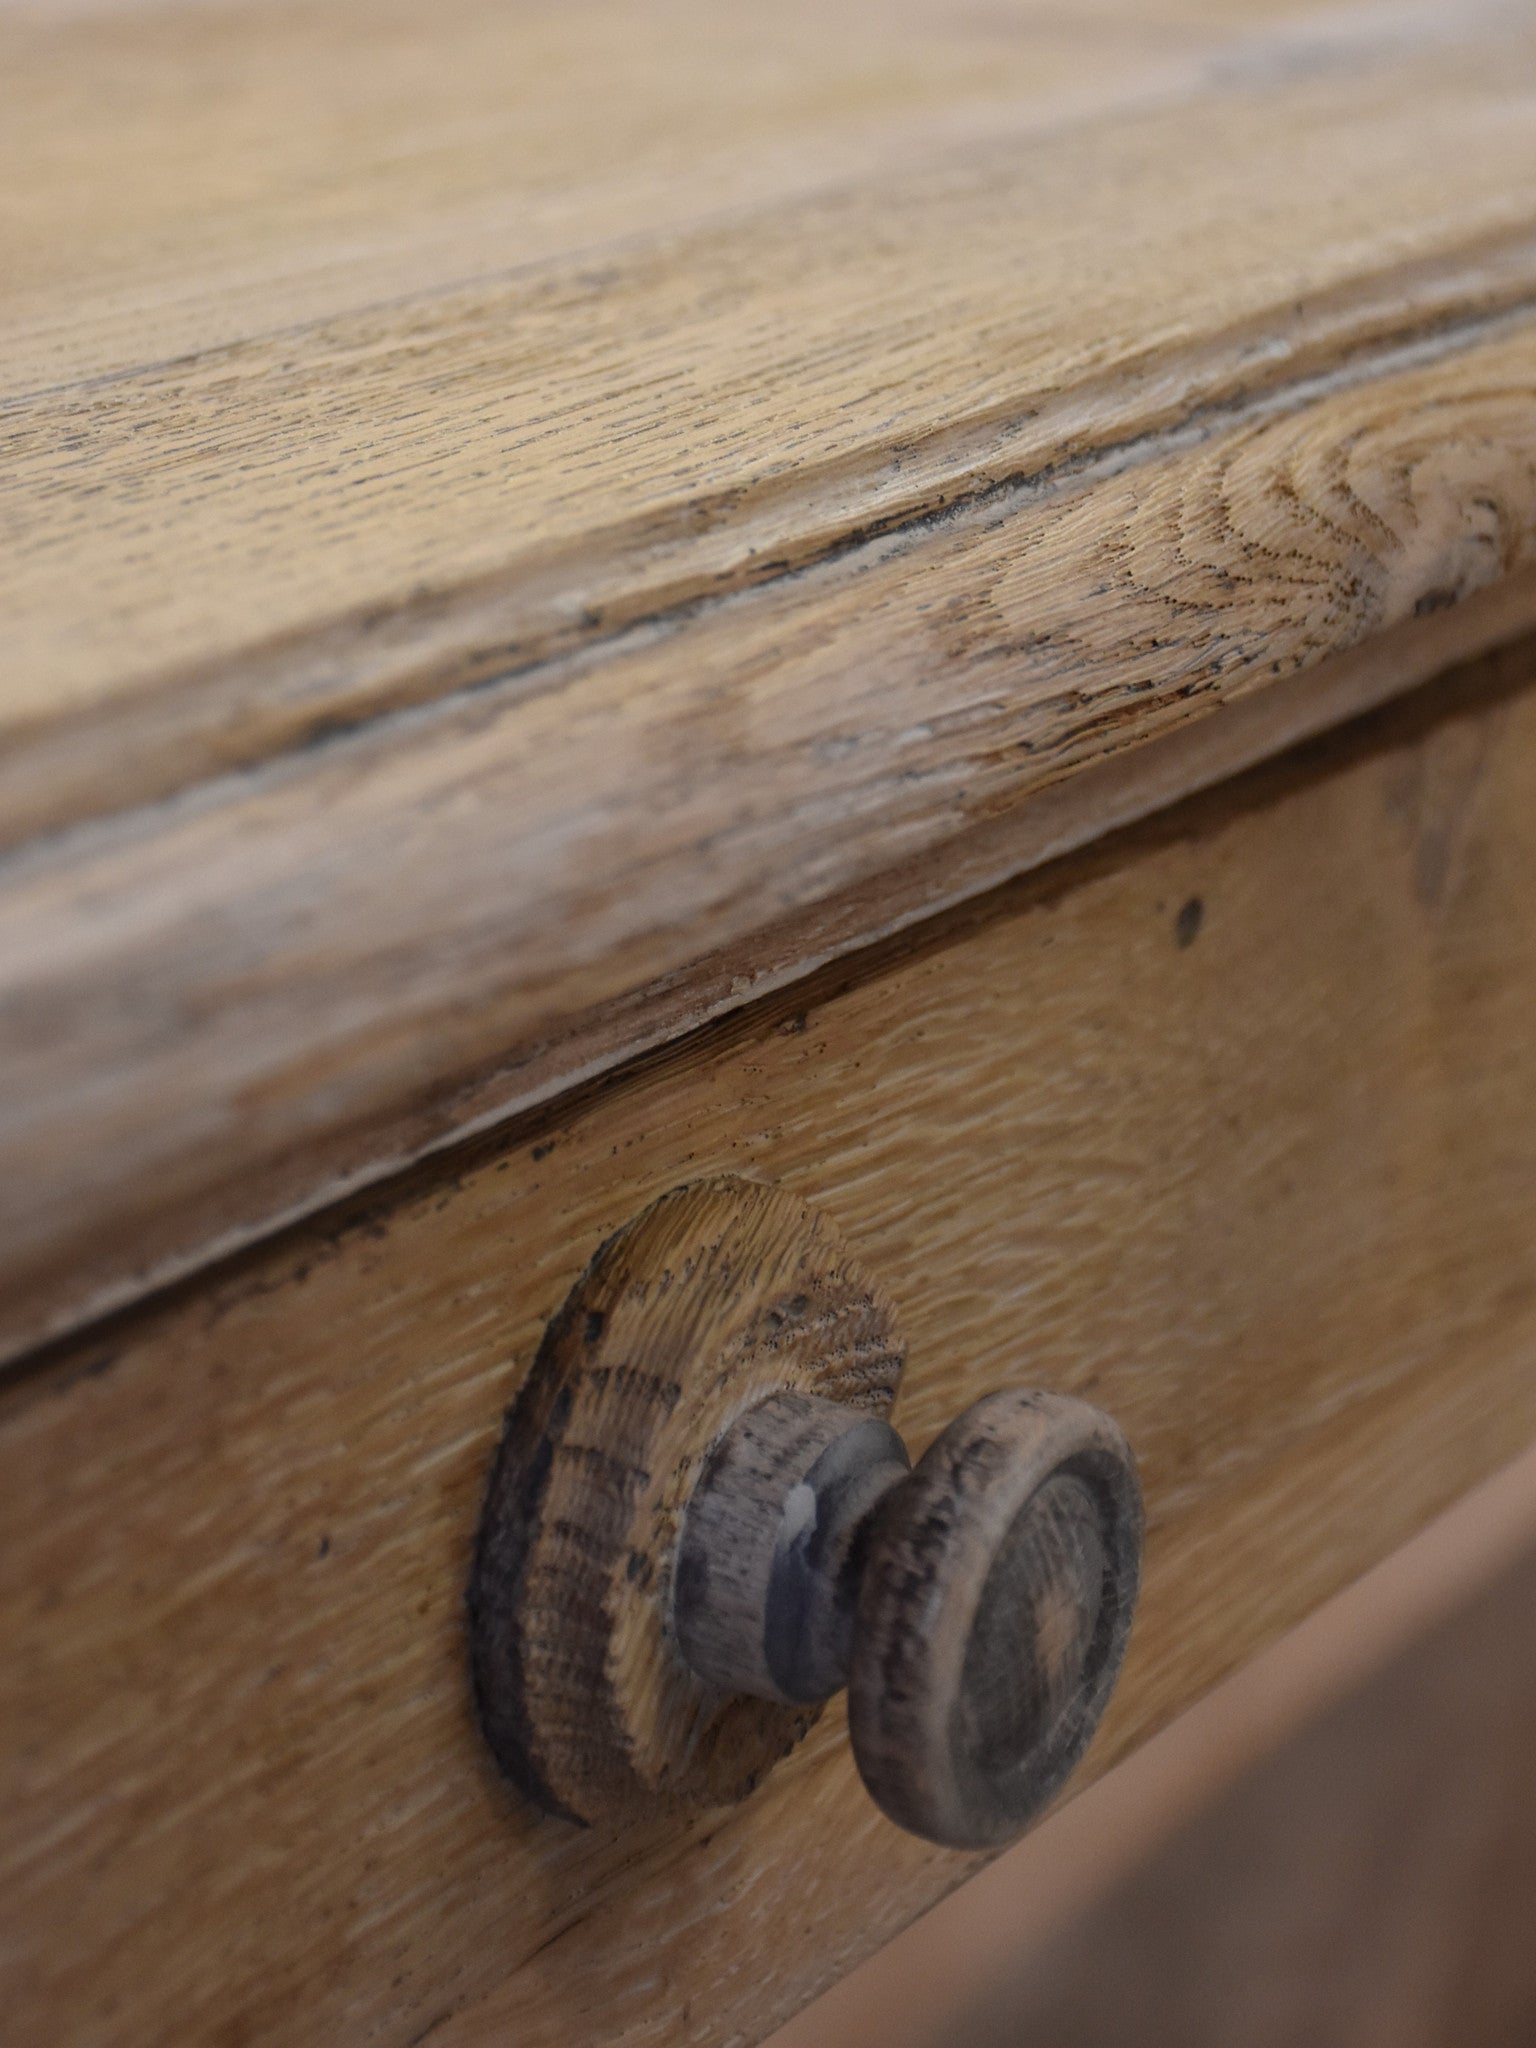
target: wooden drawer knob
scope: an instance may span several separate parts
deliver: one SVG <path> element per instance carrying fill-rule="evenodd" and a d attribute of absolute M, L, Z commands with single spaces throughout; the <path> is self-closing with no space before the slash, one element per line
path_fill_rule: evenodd
<path fill-rule="evenodd" d="M 607 1242 L 555 1317 L 508 1420 L 488 1489 L 468 1596 L 473 1676 L 482 1726 L 505 1772 L 546 1811 L 589 1822 L 740 1800 L 801 1739 L 828 1698 L 847 1685 L 853 1754 L 873 1798 L 900 1825 L 955 1848 L 993 1847 L 1017 1835 L 1060 1786 L 1086 1747 L 1106 1703 L 1127 1642 L 1138 1583 L 1142 1514 L 1133 1458 L 1117 1426 L 1093 1407 L 1059 1394 L 1009 1389 L 978 1400 L 940 1435 L 913 1470 L 888 1416 L 904 1362 L 890 1304 L 823 1218 L 783 1191 L 727 1178 L 674 1190 Z"/>
<path fill-rule="evenodd" d="M 713 1455 L 692 1495 L 681 1531 L 673 1619 L 682 1652 L 699 1676 L 720 1690 L 788 1700 L 821 1700 L 847 1684 L 853 1752 L 867 1788 L 890 1818 L 926 1838 L 966 1850 L 995 1846 L 1015 1837 L 1060 1788 L 1085 1749 L 1107 1702 L 1126 1646 L 1138 1582 L 1142 1516 L 1134 1463 L 1120 1430 L 1096 1408 L 1059 1394 L 1011 1390 L 987 1395 L 953 1421 L 913 1470 L 892 1428 L 818 1396 L 773 1396 L 742 1416 Z"/>

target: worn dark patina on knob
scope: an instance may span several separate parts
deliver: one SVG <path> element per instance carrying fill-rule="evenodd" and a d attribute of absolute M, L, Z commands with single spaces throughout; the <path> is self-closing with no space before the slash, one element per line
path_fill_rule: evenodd
<path fill-rule="evenodd" d="M 1016 1389 L 989 1394 L 948 1425 L 913 1468 L 888 1416 L 903 1361 L 890 1304 L 822 1218 L 782 1191 L 728 1178 L 674 1190 L 603 1246 L 556 1318 L 508 1421 L 488 1492 L 468 1598 L 473 1672 L 482 1726 L 505 1771 L 547 1810 L 584 1821 L 741 1799 L 803 1737 L 823 1703 L 846 1685 L 853 1754 L 872 1797 L 898 1823 L 939 1843 L 973 1850 L 1016 1836 L 1061 1787 L 1093 1735 L 1124 1656 L 1138 1585 L 1143 1512 L 1133 1457 L 1119 1428 L 1097 1409 L 1062 1394 Z"/>
<path fill-rule="evenodd" d="M 1040 1391 L 1002 1391 L 983 1398 L 951 1424 L 912 1472 L 895 1430 L 812 1395 L 779 1395 L 748 1411 L 720 1444 L 695 1487 L 682 1527 L 674 1586 L 674 1625 L 681 1650 L 696 1672 L 719 1690 L 792 1701 L 822 1700 L 847 1684 L 854 1755 L 870 1792 L 891 1817 L 916 1833 L 959 1848 L 991 1847 L 1015 1836 L 1065 1782 L 1099 1722 L 1126 1646 L 1138 1582 L 1142 1514 L 1132 1458 L 1118 1427 L 1092 1406 Z"/>

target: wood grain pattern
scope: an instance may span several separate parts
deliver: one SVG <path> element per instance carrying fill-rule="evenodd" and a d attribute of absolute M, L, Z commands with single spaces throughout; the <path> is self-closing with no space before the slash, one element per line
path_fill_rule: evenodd
<path fill-rule="evenodd" d="M 344 0 L 324 17 L 270 0 L 233 7 L 176 1 L 100 11 L 9 8 L 2 19 L 9 289 L 0 345 L 9 439 L 6 725 L 16 732 L 116 700 L 159 698 L 148 757 L 125 742 L 52 821 L 288 744 L 310 729 L 526 664 L 560 643 L 787 569 L 990 484 L 1131 443 L 1208 405 L 1330 370 L 1350 354 L 1533 298 L 1536 158 L 1528 139 L 1536 33 L 1526 9 L 1248 9 L 1198 17 L 1168 0 L 1096 7 L 1076 28 L 1033 0 L 861 0 L 834 15 L 803 0 L 763 17 L 686 0 L 583 0 L 572 8 L 449 0 L 427 21 L 397 0 Z"/>
<path fill-rule="evenodd" d="M 699 618 L 686 640 L 644 639 L 557 689 L 459 699 L 408 731 L 378 730 L 323 750 L 297 772 L 228 781 L 199 801 L 131 817 L 20 856 L 0 894 L 0 1223 L 11 1347 L 208 1254 L 634 1049 L 638 1024 L 664 1036 L 701 1007 L 693 969 L 728 950 L 763 973 L 779 926 L 787 976 L 838 947 L 818 913 L 838 897 L 861 906 L 842 945 L 911 915 L 905 871 L 1092 763 L 1185 724 L 1398 618 L 1521 567 L 1536 529 L 1536 424 L 1529 339 L 1522 332 L 1458 354 L 1450 389 L 1436 370 L 1410 370 L 1012 515 L 984 508 L 931 540 L 890 542 L 886 561 L 843 562 Z M 733 976 L 709 1007 L 741 1000 Z M 648 1018 L 634 994 L 661 990 Z M 1242 621 L 1221 599 L 1244 592 Z"/>
<path fill-rule="evenodd" d="M 1078 778 L 1077 838 L 1108 823 L 1086 772 L 1189 739 L 1206 713 L 1260 692 L 1298 701 L 1317 666 L 1407 623 L 1400 681 L 1447 657 L 1443 621 L 1479 592 L 1502 591 L 1506 627 L 1535 618 L 1536 23 L 1527 7 L 1288 9 L 1115 0 L 1074 21 L 1031 1 L 885 0 L 723 11 L 694 0 L 533 5 L 347 0 L 330 9 L 170 0 L 111 10 L 15 5 L 0 15 L 6 305 L 0 316 L 0 594 L 8 645 L 0 683 L 0 1349 L 11 1354 L 1018 865 Z M 1199 779 L 1197 746 L 1147 776 L 1166 793 Z"/>
<path fill-rule="evenodd" d="M 714 2044 L 763 2032 L 973 1867 L 892 1830 L 857 1786 L 837 1710 L 742 1808 L 689 1825 L 577 1833 L 534 1817 L 501 1789 L 470 1718 L 460 1595 L 498 1419 L 592 1246 L 664 1186 L 718 1171 L 761 1173 L 824 1206 L 900 1305 L 910 1355 L 898 1422 L 918 1446 L 970 1395 L 1004 1383 L 1052 1386 L 1109 1407 L 1137 1443 L 1150 1516 L 1141 1620 L 1092 1765 L 1102 1768 L 1536 1434 L 1532 992 L 1536 990 L 1536 703 L 1490 668 L 1376 723 L 947 920 L 941 930 L 753 1012 L 342 1218 L 304 1228 L 11 1383 L 0 1400 L 0 1895 L 0 1972 L 14 2029 L 98 2044 L 141 2041 L 567 2043 L 625 2028 L 636 2041 Z"/>
<path fill-rule="evenodd" d="M 880 1419 L 889 1411 L 903 1362 L 891 1308 L 827 1223 L 786 1192 L 722 1175 L 671 1190 L 604 1243 L 552 1322 L 510 1414 L 488 1490 L 468 1593 L 470 1643 L 480 1721 L 503 1768 L 534 1802 L 570 1821 L 654 1820 L 670 1809 L 728 1805 L 748 1795 L 814 1722 L 814 1705 L 708 1685 L 677 1652 L 671 1619 L 678 1534 L 703 1463 L 743 1411 L 773 1394 L 800 1390 Z"/>

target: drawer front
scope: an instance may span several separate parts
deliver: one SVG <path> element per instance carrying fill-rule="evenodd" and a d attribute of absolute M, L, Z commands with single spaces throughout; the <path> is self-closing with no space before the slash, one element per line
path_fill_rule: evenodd
<path fill-rule="evenodd" d="M 728 1811 L 581 1829 L 533 1813 L 496 1775 L 474 1723 L 466 1674 L 463 1589 L 491 1452 L 544 1327 L 598 1244 L 665 1189 L 716 1173 L 777 1182 L 827 1213 L 895 1302 L 909 1351 L 897 1419 L 916 1448 L 976 1394 L 1022 1381 L 1083 1395 L 1117 1415 L 1138 1453 L 1149 1512 L 1143 1600 L 1122 1683 L 1081 1777 L 1098 1772 L 1536 1434 L 1536 1121 L 1536 698 L 1523 652 L 1493 663 L 707 1032 L 352 1210 L 302 1228 L 15 1378 L 0 1397 L 0 1730 L 5 1998 L 18 2041 L 571 2043 L 604 2038 L 709 2043 L 758 2037 L 975 1866 L 893 1829 L 859 1788 L 837 1706 L 756 1793 Z"/>

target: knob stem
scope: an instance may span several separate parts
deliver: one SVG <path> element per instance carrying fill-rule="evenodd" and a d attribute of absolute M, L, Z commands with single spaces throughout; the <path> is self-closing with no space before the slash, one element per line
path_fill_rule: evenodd
<path fill-rule="evenodd" d="M 911 1469 L 902 1440 L 889 1425 L 843 1403 L 812 1395 L 784 1393 L 761 1402 L 740 1416 L 711 1455 L 691 1496 L 681 1531 L 673 1588 L 673 1632 L 692 1671 L 721 1694 L 745 1694 L 780 1702 L 811 1703 L 828 1699 L 848 1682 L 865 1542 L 874 1510 Z"/>

